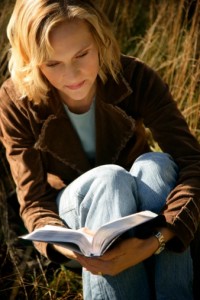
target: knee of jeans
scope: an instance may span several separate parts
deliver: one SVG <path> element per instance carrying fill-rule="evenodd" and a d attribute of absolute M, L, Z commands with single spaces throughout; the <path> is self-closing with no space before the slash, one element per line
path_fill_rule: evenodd
<path fill-rule="evenodd" d="M 135 182 L 134 178 L 127 170 L 120 166 L 119 165 L 109 164 L 110 165 L 105 165 L 97 167 L 98 168 L 93 169 L 93 176 L 94 174 L 92 181 L 94 183 L 94 187 L 96 185 L 102 188 L 103 187 L 108 187 L 117 188 L 127 187 L 132 188 L 135 186 Z"/>
<path fill-rule="evenodd" d="M 111 190 L 124 195 L 125 196 L 126 194 L 128 198 L 130 195 L 130 193 L 136 197 L 137 187 L 135 178 L 125 169 L 124 168 L 117 165 L 108 165 L 103 168 L 103 173 L 99 172 L 97 177 L 96 180 L 96 184 L 107 189 Z"/>
<path fill-rule="evenodd" d="M 140 165 L 139 164 L 143 165 L 147 164 L 153 166 L 151 167 L 157 166 L 161 168 L 162 170 L 166 170 L 163 168 L 170 168 L 176 171 L 178 171 L 178 167 L 173 159 L 169 154 L 160 152 L 149 152 L 151 153 L 146 153 L 140 156 L 136 159 L 134 164 Z"/>
<path fill-rule="evenodd" d="M 114 179 L 119 178 L 123 179 L 122 178 L 128 175 L 129 176 L 130 176 L 128 172 L 122 167 L 118 165 L 110 164 L 108 165 L 104 165 L 96 168 L 96 178 L 101 178 L 102 181 L 106 181 L 104 182 L 107 183 L 113 180 Z"/>
<path fill-rule="evenodd" d="M 166 153 L 156 152 L 151 152 L 142 155 L 136 159 L 136 160 L 130 172 L 134 175 L 137 176 L 142 173 L 145 172 L 145 174 L 149 170 L 152 175 L 155 171 L 155 174 L 159 173 L 160 174 L 167 180 L 169 176 L 169 182 L 172 178 L 175 179 L 177 178 L 178 170 L 178 166 L 170 155 Z"/>

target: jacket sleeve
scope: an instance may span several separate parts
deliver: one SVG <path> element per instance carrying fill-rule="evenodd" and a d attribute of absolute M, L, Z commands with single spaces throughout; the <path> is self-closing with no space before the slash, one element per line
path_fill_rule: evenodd
<path fill-rule="evenodd" d="M 28 231 L 32 231 L 37 228 L 41 227 L 46 224 L 64 226 L 57 213 L 56 201 L 55 201 L 58 191 L 50 186 L 47 179 L 47 173 L 43 164 L 40 151 L 35 149 L 34 145 L 36 141 L 30 125 L 26 110 L 20 103 L 21 100 L 11 99 L 6 88 L 2 87 L 0 91 L 0 138 L 6 150 L 6 154 L 14 181 L 15 181 L 18 200 L 20 204 L 20 214 Z M 36 242 L 35 245 L 38 250 L 45 256 L 49 256 L 47 249 L 47 244 Z"/>
<path fill-rule="evenodd" d="M 172 241 L 169 245 L 174 251 L 181 251 L 185 249 L 193 239 L 200 220 L 200 145 L 191 133 L 185 120 L 178 108 L 169 91 L 168 87 L 160 78 L 157 73 L 142 63 L 138 63 L 133 69 L 131 81 L 133 91 L 138 91 L 134 96 L 134 101 L 129 101 L 129 107 L 133 115 L 143 119 L 144 125 L 151 130 L 154 139 L 163 151 L 171 155 L 179 167 L 179 175 L 177 183 L 175 187 L 167 198 L 163 213 L 166 219 L 168 225 L 176 234 L 177 238 Z"/>

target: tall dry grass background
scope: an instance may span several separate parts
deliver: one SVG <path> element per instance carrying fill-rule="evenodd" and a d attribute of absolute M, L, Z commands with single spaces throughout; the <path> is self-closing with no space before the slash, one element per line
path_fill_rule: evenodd
<path fill-rule="evenodd" d="M 136 56 L 158 71 L 164 80 L 170 87 L 173 96 L 189 124 L 191 130 L 200 142 L 200 66 L 199 62 L 200 56 L 200 1 L 182 0 L 178 1 L 152 0 L 147 1 L 127 0 L 96 0 L 105 11 L 112 23 L 123 52 L 130 55 Z M 59 266 L 49 262 L 36 253 L 31 244 L 20 244 L 16 236 L 25 230 L 18 217 L 14 187 L 2 147 L 0 147 L 0 236 L 1 240 L 0 251 L 0 295 L 11 300 L 20 299 L 82 299 L 81 280 L 80 276 L 68 270 L 63 266 Z M 0 83 L 2 83 L 8 75 L 7 64 L 7 51 L 9 46 L 4 32 L 15 0 L 1 0 L 0 5 Z"/>

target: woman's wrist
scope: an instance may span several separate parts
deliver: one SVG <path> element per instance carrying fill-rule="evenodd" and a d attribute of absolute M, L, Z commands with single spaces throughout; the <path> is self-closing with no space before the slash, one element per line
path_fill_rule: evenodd
<path fill-rule="evenodd" d="M 163 235 L 165 242 L 167 242 L 173 238 L 175 237 L 175 233 L 171 230 L 169 228 L 163 227 L 161 228 L 157 228 L 157 231 L 161 232 L 162 236 Z"/>
<path fill-rule="evenodd" d="M 154 253 L 156 255 L 160 254 L 165 248 L 166 242 L 167 242 L 172 239 L 175 235 L 174 232 L 167 228 L 159 228 L 154 232 L 153 237 L 156 239 L 158 247 Z"/>
<path fill-rule="evenodd" d="M 158 253 L 159 253 L 163 250 L 162 248 L 160 252 L 158 250 L 162 245 L 162 247 L 166 245 L 165 244 L 175 236 L 174 232 L 171 230 L 167 228 L 161 227 L 163 228 L 156 228 L 155 230 L 149 238 L 145 240 L 143 240 L 144 250 L 145 248 L 146 253 L 148 253 L 148 257 L 154 254 L 158 251 Z M 163 237 L 164 241 L 164 244 L 161 244 L 161 240 L 160 242 L 157 236 L 156 238 L 156 234 L 158 233 L 160 232 Z"/>

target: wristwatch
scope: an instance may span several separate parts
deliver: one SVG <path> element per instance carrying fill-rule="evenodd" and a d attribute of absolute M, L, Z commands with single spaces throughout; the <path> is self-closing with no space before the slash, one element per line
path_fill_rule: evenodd
<path fill-rule="evenodd" d="M 159 247 L 155 252 L 154 254 L 157 255 L 161 253 L 165 248 L 165 240 L 163 234 L 160 232 L 156 232 L 155 234 L 154 232 L 154 237 L 156 237 L 159 243 Z"/>

